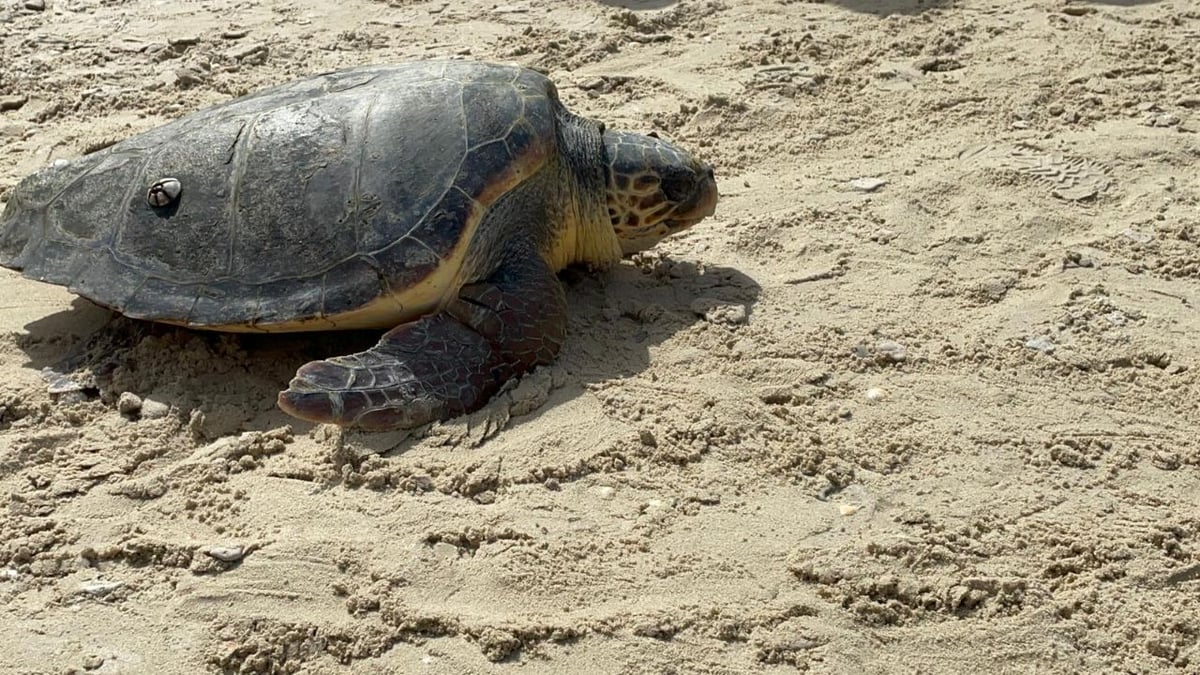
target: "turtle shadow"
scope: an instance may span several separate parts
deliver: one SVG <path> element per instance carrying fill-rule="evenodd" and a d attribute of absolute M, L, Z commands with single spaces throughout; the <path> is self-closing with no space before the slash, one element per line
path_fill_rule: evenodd
<path fill-rule="evenodd" d="M 273 429 L 289 423 L 299 433 L 307 433 L 314 425 L 286 415 L 275 406 L 276 394 L 285 387 L 297 368 L 306 362 L 367 349 L 378 341 L 380 330 L 274 334 L 222 333 L 189 329 L 126 318 L 78 297 L 70 308 L 28 323 L 17 344 L 27 356 L 26 366 L 75 385 L 83 395 L 114 407 L 124 391 L 164 405 L 183 423 L 189 423 L 200 438 L 211 439 L 243 431 Z M 535 422 L 543 410 L 583 394 L 588 384 L 627 377 L 644 371 L 650 364 L 650 349 L 700 321 L 728 322 L 730 311 L 734 321 L 747 319 L 760 292 L 759 284 L 735 269 L 711 266 L 702 268 L 660 256 L 636 265 L 624 264 L 597 276 L 568 268 L 560 277 L 566 287 L 570 312 L 567 343 L 553 366 L 566 372 L 567 385 L 556 387 L 538 409 L 507 421 L 507 427 Z M 382 453 L 400 451 L 393 434 L 354 433 L 359 444 Z M 424 437 L 419 429 L 400 445 L 407 447 Z M 500 405 L 495 398 L 483 408 Z"/>
<path fill-rule="evenodd" d="M 544 402 L 527 414 L 509 417 L 509 402 L 497 395 L 477 412 L 450 422 L 486 425 L 500 419 L 501 429 L 513 430 L 529 424 L 537 424 L 546 414 L 588 392 L 588 386 L 638 375 L 651 366 L 651 349 L 700 323 L 711 321 L 733 331 L 751 317 L 762 287 L 749 276 L 731 267 L 708 266 L 698 269 L 690 263 L 659 256 L 645 265 L 622 265 L 600 276 L 569 269 L 560 274 L 566 288 L 570 314 L 567 341 L 554 364 L 525 376 L 536 379 L 541 371 L 557 371 L 557 375 L 544 377 L 545 382 L 561 377 L 564 382 L 553 385 Z M 361 453 L 398 457 L 423 441 L 427 430 L 408 432 L 368 433 L 350 430 L 345 438 Z"/>
<path fill-rule="evenodd" d="M 378 340 L 380 331 L 350 331 L 278 334 L 225 333 L 189 329 L 128 318 L 77 297 L 69 308 L 26 324 L 16 343 L 26 355 L 26 367 L 41 371 L 53 393 L 56 388 L 71 395 L 67 401 L 52 395 L 60 405 L 85 398 L 113 406 L 124 391 L 161 405 L 181 422 L 190 423 L 199 440 L 207 440 L 242 431 L 273 429 L 287 424 L 306 429 L 311 426 L 287 416 L 275 406 L 275 399 L 300 365 L 312 360 L 367 349 Z M 193 412 L 201 413 L 200 420 L 193 419 Z"/>

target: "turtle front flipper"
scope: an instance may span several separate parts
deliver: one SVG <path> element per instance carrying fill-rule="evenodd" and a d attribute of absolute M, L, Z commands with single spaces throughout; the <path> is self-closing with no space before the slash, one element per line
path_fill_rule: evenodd
<path fill-rule="evenodd" d="M 287 389 L 279 394 L 278 404 L 285 412 L 305 420 L 373 430 L 406 429 L 468 413 L 482 407 L 506 381 L 554 359 L 561 347 L 566 325 L 566 304 L 561 284 L 540 258 L 532 253 L 504 266 L 485 281 L 464 286 L 444 311 L 397 327 L 386 333 L 374 347 L 362 352 L 309 363 L 300 368 Z"/>

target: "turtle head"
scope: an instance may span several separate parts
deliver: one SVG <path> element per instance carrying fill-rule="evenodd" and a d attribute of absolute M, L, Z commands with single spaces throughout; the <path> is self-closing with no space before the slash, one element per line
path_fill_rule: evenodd
<path fill-rule="evenodd" d="M 679 147 L 654 135 L 606 131 L 603 135 L 608 164 L 607 209 L 623 253 L 628 255 L 650 248 L 663 238 L 686 229 L 714 213 L 719 196 L 712 167 L 700 161 Z"/>

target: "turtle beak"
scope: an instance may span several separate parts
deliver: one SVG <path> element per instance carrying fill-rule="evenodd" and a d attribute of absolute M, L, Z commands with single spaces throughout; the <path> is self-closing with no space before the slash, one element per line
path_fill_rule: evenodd
<path fill-rule="evenodd" d="M 667 224 L 669 231 L 673 233 L 684 230 L 714 214 L 719 200 L 719 193 L 713 168 L 706 164 L 701 164 L 698 172 L 702 177 L 694 194 L 686 201 L 679 204 Z"/>

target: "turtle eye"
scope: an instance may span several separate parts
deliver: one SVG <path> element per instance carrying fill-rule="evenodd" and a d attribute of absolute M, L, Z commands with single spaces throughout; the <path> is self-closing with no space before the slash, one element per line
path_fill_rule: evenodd
<path fill-rule="evenodd" d="M 674 172 L 663 177 L 660 183 L 660 189 L 667 198 L 674 202 L 683 202 L 690 198 L 694 191 L 694 182 L 691 176 L 682 172 Z"/>

